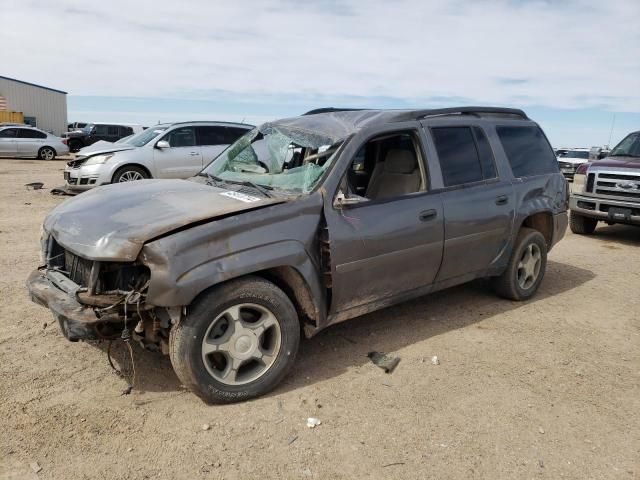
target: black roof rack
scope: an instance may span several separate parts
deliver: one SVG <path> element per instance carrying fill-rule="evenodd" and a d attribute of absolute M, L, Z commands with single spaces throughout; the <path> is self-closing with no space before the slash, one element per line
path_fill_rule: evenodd
<path fill-rule="evenodd" d="M 491 114 L 517 117 L 525 120 L 529 120 L 525 112 L 519 109 L 496 107 L 478 107 L 471 106 L 467 107 L 458 107 L 435 109 L 414 110 L 400 113 L 395 117 L 394 121 L 405 121 L 414 120 L 437 116 L 454 115 L 470 115 L 479 117 L 483 114 Z"/>
<path fill-rule="evenodd" d="M 328 107 L 324 107 L 322 108 L 313 109 L 304 113 L 303 116 L 310 115 L 325 113 L 339 112 L 346 111 L 361 111 L 365 109 L 357 108 L 344 108 Z"/>

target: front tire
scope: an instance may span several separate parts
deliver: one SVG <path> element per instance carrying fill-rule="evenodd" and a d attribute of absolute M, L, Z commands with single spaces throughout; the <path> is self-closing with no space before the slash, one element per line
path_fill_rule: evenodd
<path fill-rule="evenodd" d="M 54 160 L 56 156 L 56 151 L 51 147 L 42 147 L 38 152 L 38 158 L 42 160 Z"/>
<path fill-rule="evenodd" d="M 598 222 L 596 219 L 583 216 L 575 213 L 571 210 L 569 219 L 570 227 L 571 231 L 576 234 L 591 235 L 595 230 Z"/>
<path fill-rule="evenodd" d="M 300 326 L 295 308 L 285 293 L 272 283 L 258 277 L 245 277 L 216 286 L 201 294 L 191 305 L 185 318 L 171 330 L 170 357 L 175 371 L 181 382 L 207 403 L 215 404 L 236 402 L 260 396 L 271 390 L 280 382 L 293 366 L 300 341 Z"/>
<path fill-rule="evenodd" d="M 492 285 L 497 294 L 505 298 L 518 301 L 527 300 L 535 294 L 544 276 L 547 260 L 547 247 L 545 239 L 539 231 L 523 227 L 517 236 L 512 254 L 506 269 L 501 275 L 492 279 Z"/>
<path fill-rule="evenodd" d="M 120 183 L 140 180 L 149 178 L 149 174 L 143 169 L 137 166 L 129 165 L 130 166 L 125 166 L 119 169 L 113 176 L 112 183 Z"/>

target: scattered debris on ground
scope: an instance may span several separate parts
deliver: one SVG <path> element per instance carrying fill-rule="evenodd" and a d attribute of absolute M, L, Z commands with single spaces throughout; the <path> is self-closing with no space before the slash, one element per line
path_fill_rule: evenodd
<path fill-rule="evenodd" d="M 382 369 L 388 374 L 392 373 L 397 366 L 400 361 L 400 358 L 387 355 L 381 352 L 372 351 L 367 354 L 367 357 L 376 365 Z"/>
<path fill-rule="evenodd" d="M 318 419 L 313 417 L 308 417 L 306 425 L 310 428 L 314 428 L 317 426 L 321 425 L 322 421 Z"/>
<path fill-rule="evenodd" d="M 31 183 L 24 184 L 26 185 L 24 186 L 28 189 L 38 190 L 43 188 L 44 184 L 43 182 L 33 182 Z"/>

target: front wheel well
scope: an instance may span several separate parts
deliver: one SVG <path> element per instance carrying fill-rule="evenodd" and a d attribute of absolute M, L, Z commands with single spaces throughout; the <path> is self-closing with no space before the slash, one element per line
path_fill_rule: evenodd
<path fill-rule="evenodd" d="M 113 182 L 115 177 L 124 169 L 128 167 L 136 167 L 141 169 L 144 170 L 148 177 L 149 178 L 153 178 L 148 168 L 143 165 L 136 163 L 128 163 L 126 164 L 121 166 L 117 168 L 112 177 L 111 180 Z"/>
<path fill-rule="evenodd" d="M 524 219 L 520 227 L 527 227 L 539 231 L 543 236 L 547 245 L 547 248 L 550 249 L 553 242 L 553 217 L 551 213 L 546 211 L 544 212 L 540 212 L 530 215 Z"/>
<path fill-rule="evenodd" d="M 314 329 L 318 328 L 320 317 L 316 302 L 315 303 L 310 289 L 302 275 L 294 268 L 290 266 L 280 266 L 256 272 L 252 274 L 263 278 L 273 283 L 281 289 L 287 295 L 294 305 L 301 323 L 303 327 L 307 325 Z"/>

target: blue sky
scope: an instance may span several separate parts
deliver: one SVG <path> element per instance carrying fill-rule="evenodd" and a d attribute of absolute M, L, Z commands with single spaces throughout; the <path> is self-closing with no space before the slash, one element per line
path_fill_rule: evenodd
<path fill-rule="evenodd" d="M 386 108 L 492 105 L 520 107 L 541 124 L 555 146 L 589 146 L 607 143 L 615 114 L 612 144 L 629 131 L 640 128 L 640 0 L 451 0 L 446 2 L 423 0 L 321 0 L 302 2 L 291 0 L 244 0 L 240 2 L 185 0 L 174 2 L 116 0 L 89 3 L 70 0 L 0 0 L 3 21 L 0 43 L 14 48 L 0 48 L 0 74 L 69 91 L 69 121 L 122 121 L 150 125 L 160 121 L 199 119 L 244 120 L 253 123 L 296 114 L 320 106 L 382 107 Z"/>

